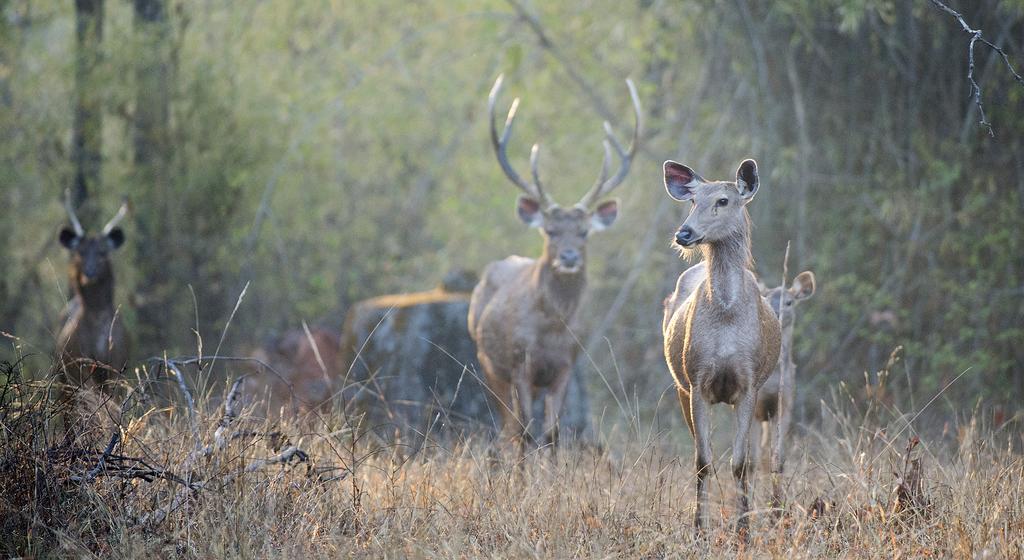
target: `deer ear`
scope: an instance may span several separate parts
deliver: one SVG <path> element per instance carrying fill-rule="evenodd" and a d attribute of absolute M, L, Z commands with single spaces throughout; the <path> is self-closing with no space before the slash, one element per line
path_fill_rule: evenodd
<path fill-rule="evenodd" d="M 72 229 L 64 227 L 59 233 L 59 241 L 62 246 L 70 250 L 75 248 L 81 239 Z"/>
<path fill-rule="evenodd" d="M 804 271 L 797 275 L 791 285 L 790 291 L 795 300 L 801 300 L 809 298 L 814 294 L 816 288 L 815 275 L 810 271 Z"/>
<path fill-rule="evenodd" d="M 683 201 L 692 199 L 694 194 L 694 189 L 702 180 L 699 175 L 690 168 L 677 162 L 670 160 L 664 161 L 664 175 L 665 187 L 670 197 L 679 201 Z"/>
<path fill-rule="evenodd" d="M 543 225 L 543 215 L 538 201 L 530 197 L 524 195 L 520 195 L 517 200 L 517 214 L 521 221 L 530 227 L 539 227 Z"/>
<path fill-rule="evenodd" d="M 601 231 L 612 225 L 615 221 L 618 213 L 618 199 L 612 199 L 603 202 L 598 205 L 591 217 L 590 223 L 592 231 Z"/>
<path fill-rule="evenodd" d="M 757 164 L 755 160 L 751 159 L 746 159 L 740 165 L 737 171 L 736 181 L 737 187 L 742 197 L 748 201 L 752 199 L 758 190 L 759 182 Z"/>
<path fill-rule="evenodd" d="M 125 237 L 123 230 L 119 227 L 115 227 L 110 231 L 106 234 L 106 238 L 109 245 L 111 249 L 117 249 L 124 243 Z"/>

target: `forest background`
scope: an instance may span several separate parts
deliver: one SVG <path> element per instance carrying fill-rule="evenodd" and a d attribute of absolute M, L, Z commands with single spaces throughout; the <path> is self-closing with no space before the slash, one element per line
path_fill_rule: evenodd
<path fill-rule="evenodd" d="M 197 332 L 217 340 L 244 288 L 248 286 L 225 342 L 226 353 L 245 351 L 269 334 L 308 321 L 340 326 L 347 308 L 364 297 L 431 288 L 452 268 L 475 270 L 509 254 L 537 255 L 542 241 L 514 217 L 515 189 L 505 180 L 488 144 L 486 94 L 499 72 L 506 75 L 505 103 L 523 97 L 510 154 L 522 169 L 532 142 L 542 143 L 541 172 L 557 200 L 574 201 L 598 174 L 603 119 L 626 137 L 633 119 L 623 79 L 633 77 L 642 100 L 646 122 L 633 172 L 618 192 L 622 214 L 613 228 L 591 239 L 587 298 L 578 316 L 589 367 L 619 374 L 639 404 L 653 405 L 670 383 L 661 353 L 661 302 L 685 266 L 669 243 L 687 208 L 671 202 L 662 188 L 661 161 L 673 157 L 710 178 L 728 179 L 746 156 L 759 160 L 763 188 L 751 207 L 758 272 L 769 285 L 779 284 L 788 243 L 790 276 L 807 268 L 817 273 L 818 293 L 799 315 L 795 353 L 801 384 L 800 420 L 814 416 L 819 395 L 838 382 L 871 380 L 899 347 L 891 398 L 917 406 L 965 372 L 934 407 L 946 411 L 1019 403 L 1024 396 L 1024 217 L 1024 90 L 996 52 L 978 42 L 968 69 L 969 35 L 951 15 L 929 1 L 876 0 L 483 2 L 136 0 L 132 2 L 0 0 L 0 331 L 6 333 L 0 359 L 49 362 L 59 313 L 69 296 L 57 231 L 66 220 L 61 197 L 70 188 L 87 228 L 99 228 L 127 195 L 131 202 L 126 245 L 116 257 L 119 313 L 132 335 L 134 358 L 194 352 Z M 1024 0 L 949 2 L 1019 67 L 1024 65 Z M 599 410 L 611 400 L 598 375 L 584 375 Z M 989 127 L 982 124 L 968 72 L 976 78 Z"/>

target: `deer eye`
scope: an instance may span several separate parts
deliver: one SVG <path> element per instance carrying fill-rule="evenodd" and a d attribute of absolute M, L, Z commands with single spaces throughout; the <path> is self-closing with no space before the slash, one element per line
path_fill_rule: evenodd
<path fill-rule="evenodd" d="M 716 207 L 723 207 L 727 206 L 729 201 L 728 198 L 721 198 L 716 201 Z"/>

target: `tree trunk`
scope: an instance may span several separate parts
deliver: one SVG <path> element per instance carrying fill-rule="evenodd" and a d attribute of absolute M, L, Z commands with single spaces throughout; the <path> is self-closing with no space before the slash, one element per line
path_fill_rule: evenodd
<path fill-rule="evenodd" d="M 167 48 L 168 30 L 164 0 L 134 0 L 135 28 L 142 47 L 139 54 L 136 74 L 137 90 L 133 132 L 134 160 L 138 166 L 155 166 L 166 160 L 167 134 L 169 111 Z"/>
<path fill-rule="evenodd" d="M 75 0 L 76 26 L 75 81 L 73 125 L 71 155 L 74 171 L 72 186 L 73 203 L 79 209 L 87 199 L 90 192 L 99 189 L 102 154 L 102 90 L 96 75 L 101 58 L 104 6 L 103 0 Z M 81 209 L 78 215 L 88 223 L 94 219 L 95 212 L 90 209 Z"/>
<path fill-rule="evenodd" d="M 135 33 L 140 46 L 136 61 L 136 99 L 132 125 L 132 141 L 134 150 L 135 176 L 140 200 L 144 200 L 135 214 L 137 245 L 147 250 L 138 252 L 138 269 L 143 270 L 167 270 L 167 263 L 173 260 L 172 248 L 175 242 L 168 188 L 167 168 L 169 164 L 169 149 L 168 132 L 169 120 L 168 25 L 164 0 L 133 0 Z M 138 310 L 139 338 L 143 344 L 158 342 L 166 346 L 161 327 L 166 319 L 173 289 L 167 285 L 175 280 L 172 275 L 154 275 L 140 295 L 141 304 Z"/>

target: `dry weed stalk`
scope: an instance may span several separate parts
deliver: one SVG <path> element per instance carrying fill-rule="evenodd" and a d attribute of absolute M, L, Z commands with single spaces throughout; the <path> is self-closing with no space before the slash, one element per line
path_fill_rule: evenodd
<path fill-rule="evenodd" d="M 195 439 L 194 449 L 176 469 L 154 465 L 151 460 L 114 453 L 124 442 L 123 425 L 118 421 L 112 431 L 108 444 L 102 452 L 79 448 L 53 449 L 49 455 L 77 464 L 85 462 L 88 466 L 69 476 L 68 480 L 83 484 L 94 483 L 100 476 L 147 482 L 165 480 L 178 486 L 169 503 L 136 517 L 134 522 L 148 527 L 163 522 L 169 515 L 183 506 L 188 499 L 205 490 L 221 488 L 247 474 L 253 473 L 274 465 L 288 466 L 306 464 L 306 476 L 316 476 L 320 471 L 314 468 L 309 454 L 278 431 L 265 432 L 238 428 L 239 421 L 244 417 L 242 391 L 245 376 L 241 376 L 233 382 L 224 401 L 224 410 L 216 424 L 211 441 L 205 444 L 201 441 L 199 419 L 194 399 L 180 367 L 183 363 L 192 363 L 192 359 L 173 360 L 163 357 L 160 362 L 164 370 L 170 372 L 187 405 L 190 430 Z M 238 462 L 239 457 L 221 457 L 234 442 L 253 442 L 259 439 L 264 439 L 276 453 L 267 457 Z M 143 397 L 145 381 L 128 394 L 121 407 L 121 418 Z M 338 470 L 328 467 L 327 471 Z"/>
<path fill-rule="evenodd" d="M 903 466 L 901 472 L 895 473 L 896 483 L 892 492 L 892 500 L 889 510 L 891 515 L 908 514 L 913 517 L 923 516 L 931 505 L 924 491 L 922 458 L 913 456 L 914 451 L 920 443 L 919 436 L 913 436 L 909 440 L 905 450 Z"/>

